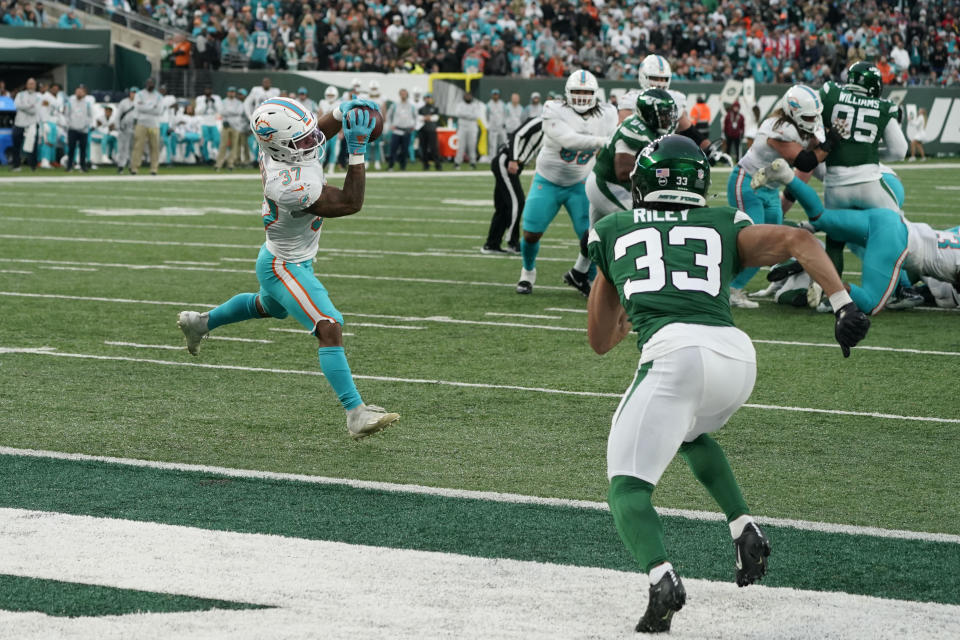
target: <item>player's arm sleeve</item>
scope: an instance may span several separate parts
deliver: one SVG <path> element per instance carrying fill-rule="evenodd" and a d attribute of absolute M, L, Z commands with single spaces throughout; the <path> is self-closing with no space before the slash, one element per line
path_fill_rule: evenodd
<path fill-rule="evenodd" d="M 584 134 L 580 134 L 572 130 L 569 125 L 560 120 L 554 119 L 544 119 L 543 126 L 544 135 L 550 138 L 560 146 L 566 149 L 577 150 L 593 150 L 603 146 L 606 142 L 605 137 Z"/>
<path fill-rule="evenodd" d="M 881 160 L 888 161 L 899 161 L 904 159 L 909 146 L 901 128 L 899 123 L 896 118 L 890 118 L 885 126 L 883 134 L 883 138 L 886 144 L 886 150 Z"/>
<path fill-rule="evenodd" d="M 749 228 L 753 223 L 752 219 L 744 211 L 736 210 L 733 217 L 734 237 L 738 236 L 740 232 L 747 228 Z M 735 242 L 735 246 L 738 247 L 735 253 L 735 263 L 733 273 L 739 273 L 743 268 L 740 258 L 738 245 Z"/>
<path fill-rule="evenodd" d="M 599 270 L 603 273 L 607 280 L 612 282 L 609 273 L 609 267 L 605 255 L 602 238 L 597 231 L 596 225 L 589 230 L 587 240 L 588 257 L 596 264 Z"/>

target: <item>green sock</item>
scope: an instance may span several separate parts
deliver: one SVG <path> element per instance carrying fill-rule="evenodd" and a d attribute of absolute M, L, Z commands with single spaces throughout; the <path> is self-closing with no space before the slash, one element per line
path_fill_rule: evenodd
<path fill-rule="evenodd" d="M 744 514 L 749 514 L 749 510 L 743 497 L 724 452 L 717 442 L 707 434 L 703 434 L 691 442 L 682 444 L 679 451 L 698 481 L 705 486 L 707 490 L 724 512 L 729 522 Z"/>
<path fill-rule="evenodd" d="M 838 241 L 827 237 L 825 251 L 833 263 L 838 273 L 842 276 L 844 263 L 844 255 L 843 253 L 845 245 L 844 241 Z"/>
<path fill-rule="evenodd" d="M 668 560 L 663 540 L 662 525 L 658 515 L 651 502 L 651 496 L 655 486 L 632 476 L 615 476 L 611 480 L 608 496 L 608 500 L 617 530 L 624 544 L 641 567 L 648 572 L 655 566 Z"/>

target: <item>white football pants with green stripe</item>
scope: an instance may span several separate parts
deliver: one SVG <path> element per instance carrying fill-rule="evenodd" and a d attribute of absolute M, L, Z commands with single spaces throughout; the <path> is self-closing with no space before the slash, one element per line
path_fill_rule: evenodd
<path fill-rule="evenodd" d="M 598 179 L 595 173 L 591 172 L 586 180 L 585 189 L 590 205 L 589 212 L 591 229 L 600 219 L 609 214 L 624 210 L 629 210 L 633 208 L 631 193 L 619 185 Z"/>

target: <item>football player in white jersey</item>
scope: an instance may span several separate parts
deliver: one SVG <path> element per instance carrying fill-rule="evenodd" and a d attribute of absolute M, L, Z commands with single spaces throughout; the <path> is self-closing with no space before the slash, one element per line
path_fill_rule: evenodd
<path fill-rule="evenodd" d="M 618 118 L 616 107 L 606 103 L 598 104 L 598 84 L 594 75 L 585 69 L 572 72 L 566 83 L 564 100 L 551 100 L 545 104 L 542 115 L 543 145 L 536 159 L 536 170 L 523 211 L 523 236 L 521 240 L 522 271 L 515 291 L 520 294 L 531 294 L 536 278 L 536 259 L 539 249 L 539 240 L 562 206 L 567 207 L 577 238 L 582 238 L 589 229 L 589 202 L 585 190 L 585 182 L 593 167 L 595 152 L 606 144 L 617 128 Z M 585 272 L 591 268 L 588 257 L 583 265 L 579 259 L 575 268 Z"/>
<path fill-rule="evenodd" d="M 637 98 L 642 91 L 652 88 L 659 88 L 665 90 L 670 94 L 677 106 L 680 114 L 676 129 L 676 133 L 690 138 L 696 142 L 707 155 L 712 166 L 722 159 L 732 165 L 732 161 L 729 156 L 717 148 L 713 148 L 709 138 L 703 136 L 693 125 L 686 108 L 686 99 L 685 95 L 677 91 L 669 89 L 672 78 L 672 71 L 669 62 L 662 56 L 655 54 L 649 54 L 641 63 L 638 74 L 640 89 L 631 91 L 624 95 L 621 101 L 620 117 L 621 121 L 633 113 Z"/>
<path fill-rule="evenodd" d="M 397 420 L 398 415 L 364 403 L 355 385 L 344 352 L 342 338 L 343 317 L 312 270 L 312 262 L 317 252 L 320 232 L 324 219 L 347 216 L 359 211 L 364 200 L 366 143 L 375 123 L 369 113 L 353 106 L 376 106 L 368 101 L 347 101 L 319 119 L 294 100 L 287 98 L 269 98 L 252 113 L 251 126 L 260 147 L 259 160 L 264 193 L 261 216 L 267 237 L 256 263 L 256 272 L 260 285 L 260 293 L 241 293 L 207 313 L 184 311 L 179 314 L 178 325 L 185 335 L 188 351 L 196 356 L 202 339 L 211 331 L 223 325 L 258 318 L 296 318 L 319 342 L 318 356 L 321 369 L 346 411 L 348 432 L 355 440 L 378 432 Z M 327 137 L 336 135 L 341 129 L 341 121 L 350 156 L 343 189 L 325 185 L 321 164 Z"/>
<path fill-rule="evenodd" d="M 746 212 L 756 224 L 782 224 L 783 213 L 777 184 L 752 185 L 753 176 L 777 159 L 782 158 L 801 171 L 812 172 L 824 159 L 831 148 L 824 140 L 823 126 L 821 114 L 823 106 L 818 94 L 804 85 L 796 85 L 789 89 L 783 97 L 779 108 L 761 123 L 754 143 L 733 169 L 727 185 L 728 204 Z M 759 304 L 745 296 L 744 287 L 757 272 L 757 268 L 746 268 L 731 283 L 730 306 L 742 308 L 757 308 Z"/>

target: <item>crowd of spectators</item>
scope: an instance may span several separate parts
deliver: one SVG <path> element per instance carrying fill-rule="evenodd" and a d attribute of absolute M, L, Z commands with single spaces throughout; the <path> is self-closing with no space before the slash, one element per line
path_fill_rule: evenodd
<path fill-rule="evenodd" d="M 112 11 L 132 11 L 183 31 L 190 39 L 172 38 L 167 44 L 166 65 L 211 68 L 264 68 L 390 72 L 479 72 L 494 76 L 563 77 L 574 68 L 586 67 L 602 78 L 635 78 L 638 62 L 649 53 L 664 54 L 672 63 L 676 80 L 711 81 L 751 77 L 762 83 L 820 82 L 838 77 L 842 69 L 859 60 L 876 62 L 889 85 L 960 85 L 960 0 L 706 0 L 697 3 L 674 0 L 504 0 L 489 2 L 414 0 L 384 0 L 367 2 L 342 0 L 105 0 Z M 2 24 L 44 24 L 30 4 L 14 1 L 3 9 Z"/>

